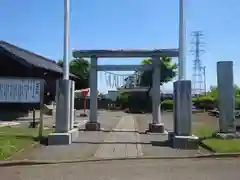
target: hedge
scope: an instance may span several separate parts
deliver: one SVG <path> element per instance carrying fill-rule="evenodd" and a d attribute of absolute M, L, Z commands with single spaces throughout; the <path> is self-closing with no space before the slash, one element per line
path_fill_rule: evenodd
<path fill-rule="evenodd" d="M 197 98 L 195 99 L 194 97 L 193 101 L 193 105 L 198 109 L 212 110 L 213 109 L 218 108 L 218 103 L 217 99 L 209 96 L 204 96 L 202 97 Z M 236 97 L 235 102 L 235 108 L 236 110 L 240 110 L 240 98 L 238 97 Z"/>
<path fill-rule="evenodd" d="M 206 97 L 202 97 L 200 98 L 194 98 L 193 100 L 193 104 L 196 108 L 197 109 L 204 109 L 208 110 L 213 109 L 216 107 L 217 101 L 212 98 Z M 173 100 L 163 100 L 165 101 L 161 102 L 161 109 L 164 110 L 173 110 Z M 240 103 L 240 100 L 239 101 Z"/>
<path fill-rule="evenodd" d="M 237 97 L 235 100 L 235 108 L 236 110 L 240 110 L 240 97 Z"/>
<path fill-rule="evenodd" d="M 118 96 L 116 100 L 116 104 L 121 106 L 123 110 L 124 109 L 127 108 L 129 105 L 129 99 L 128 95 L 120 95 L 122 96 Z"/>
<path fill-rule="evenodd" d="M 122 107 L 120 108 L 122 109 L 129 109 L 130 111 L 137 112 L 150 112 L 151 110 L 151 99 L 147 96 L 146 95 L 145 91 L 144 93 L 126 94 L 121 94 L 121 95 L 117 97 L 116 104 Z"/>
<path fill-rule="evenodd" d="M 195 109 L 200 109 L 211 110 L 217 108 L 217 101 L 216 99 L 209 96 L 204 96 L 197 98 L 193 100 L 193 105 L 197 108 Z"/>
<path fill-rule="evenodd" d="M 165 101 L 161 102 L 161 110 L 173 110 L 173 100 L 163 100 Z"/>
<path fill-rule="evenodd" d="M 133 99 L 126 95 L 118 97 L 118 98 L 116 103 L 122 106 L 123 110 L 125 108 L 133 107 L 138 109 L 142 109 L 143 107 L 141 106 L 143 106 L 148 109 L 149 107 L 151 110 L 151 104 L 149 101 L 145 100 L 146 101 L 142 101 L 139 99 Z M 217 108 L 218 108 L 217 101 L 217 99 L 210 96 L 203 96 L 201 97 L 192 99 L 194 105 L 196 109 L 200 109 L 211 110 Z M 161 102 L 161 109 L 164 110 L 173 110 L 173 100 L 165 100 Z M 237 97 L 235 101 L 235 109 L 240 110 L 240 97 Z"/>

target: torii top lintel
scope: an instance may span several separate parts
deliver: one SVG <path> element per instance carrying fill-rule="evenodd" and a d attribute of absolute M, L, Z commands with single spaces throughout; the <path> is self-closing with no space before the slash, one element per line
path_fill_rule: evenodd
<path fill-rule="evenodd" d="M 73 57 L 76 58 L 89 58 L 93 57 L 104 58 L 140 58 L 151 57 L 155 56 L 162 57 L 166 56 L 169 57 L 178 57 L 178 49 L 157 49 L 153 50 L 139 49 L 121 49 L 119 50 L 79 50 L 73 51 Z"/>

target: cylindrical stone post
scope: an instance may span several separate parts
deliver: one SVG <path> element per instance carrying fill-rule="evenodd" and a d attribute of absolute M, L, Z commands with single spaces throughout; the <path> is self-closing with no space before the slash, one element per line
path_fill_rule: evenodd
<path fill-rule="evenodd" d="M 235 119 L 234 111 L 235 109 L 235 95 L 234 90 L 233 69 L 233 62 L 231 61 L 223 61 L 217 63 L 217 75 L 218 95 L 218 104 L 220 112 L 219 115 L 219 124 L 220 132 L 223 133 L 231 133 L 236 132 Z"/>

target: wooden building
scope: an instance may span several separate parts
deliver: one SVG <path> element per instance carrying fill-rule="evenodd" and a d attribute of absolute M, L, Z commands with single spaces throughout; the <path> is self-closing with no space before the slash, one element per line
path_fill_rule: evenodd
<path fill-rule="evenodd" d="M 62 78 L 63 74 L 63 69 L 54 61 L 19 47 L 4 41 L 0 41 L 0 78 L 15 77 L 19 78 L 23 77 L 36 78 L 40 78 L 45 80 L 45 87 L 44 89 L 45 93 L 44 102 L 46 103 L 55 99 L 56 85 L 56 80 Z M 1 111 L 3 110 L 18 109 L 26 110 L 35 106 L 31 104 L 18 104 L 0 103 L 0 107 Z M 70 79 L 75 80 L 78 78 L 70 73 Z"/>

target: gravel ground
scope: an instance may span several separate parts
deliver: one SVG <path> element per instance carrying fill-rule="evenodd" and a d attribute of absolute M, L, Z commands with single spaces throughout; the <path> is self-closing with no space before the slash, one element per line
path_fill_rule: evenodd
<path fill-rule="evenodd" d="M 164 157 L 169 156 L 167 157 L 174 156 L 189 156 L 207 154 L 211 154 L 210 152 L 202 148 L 199 148 L 199 150 L 179 150 L 170 148 L 166 142 L 168 139 L 168 135 L 154 134 L 142 134 L 141 132 L 140 137 L 141 142 L 145 142 L 142 145 L 144 156 L 153 156 Z M 136 129 L 137 127 L 138 131 L 143 132 L 147 129 L 149 121 L 152 117 L 151 114 L 145 114 L 141 115 L 135 115 Z M 173 114 L 170 112 L 166 112 L 162 113 L 162 121 L 164 124 L 166 130 L 168 131 L 172 131 L 173 129 Z M 193 119 L 193 125 L 195 123 Z M 192 118 L 194 119 L 195 117 Z"/>
<path fill-rule="evenodd" d="M 196 127 L 200 125 L 205 125 L 207 124 L 208 126 L 213 128 L 216 129 L 218 128 L 218 120 L 216 117 L 210 116 L 206 113 L 195 113 L 197 114 L 192 114 L 192 127 Z M 150 123 L 152 118 L 152 115 L 150 114 L 138 114 L 140 115 L 135 115 L 136 123 L 138 127 L 137 127 L 140 132 L 144 132 L 148 126 L 148 123 Z M 174 127 L 173 118 L 173 113 L 171 112 L 163 112 L 162 115 L 162 121 L 164 124 L 165 129 L 169 131 L 172 131 Z"/>
<path fill-rule="evenodd" d="M 199 114 L 194 114 L 192 117 L 192 124 L 193 122 L 192 126 L 194 127 L 194 126 L 196 127 L 203 124 L 206 125 L 206 124 L 210 127 L 216 129 L 218 129 L 218 118 L 214 117 L 215 116 L 210 116 L 206 113 L 197 113 Z"/>
<path fill-rule="evenodd" d="M 117 161 L 95 162 L 82 163 L 62 164 L 50 165 L 32 166 L 0 168 L 1 179 L 16 180 L 77 180 L 81 179 L 88 180 L 126 180 L 157 180 L 155 179 L 164 180 L 171 180 L 175 179 L 180 180 L 224 180 L 228 179 L 235 180 L 239 180 L 240 172 L 239 174 L 240 160 L 238 159 L 187 159 L 183 160 L 131 160 Z"/>

